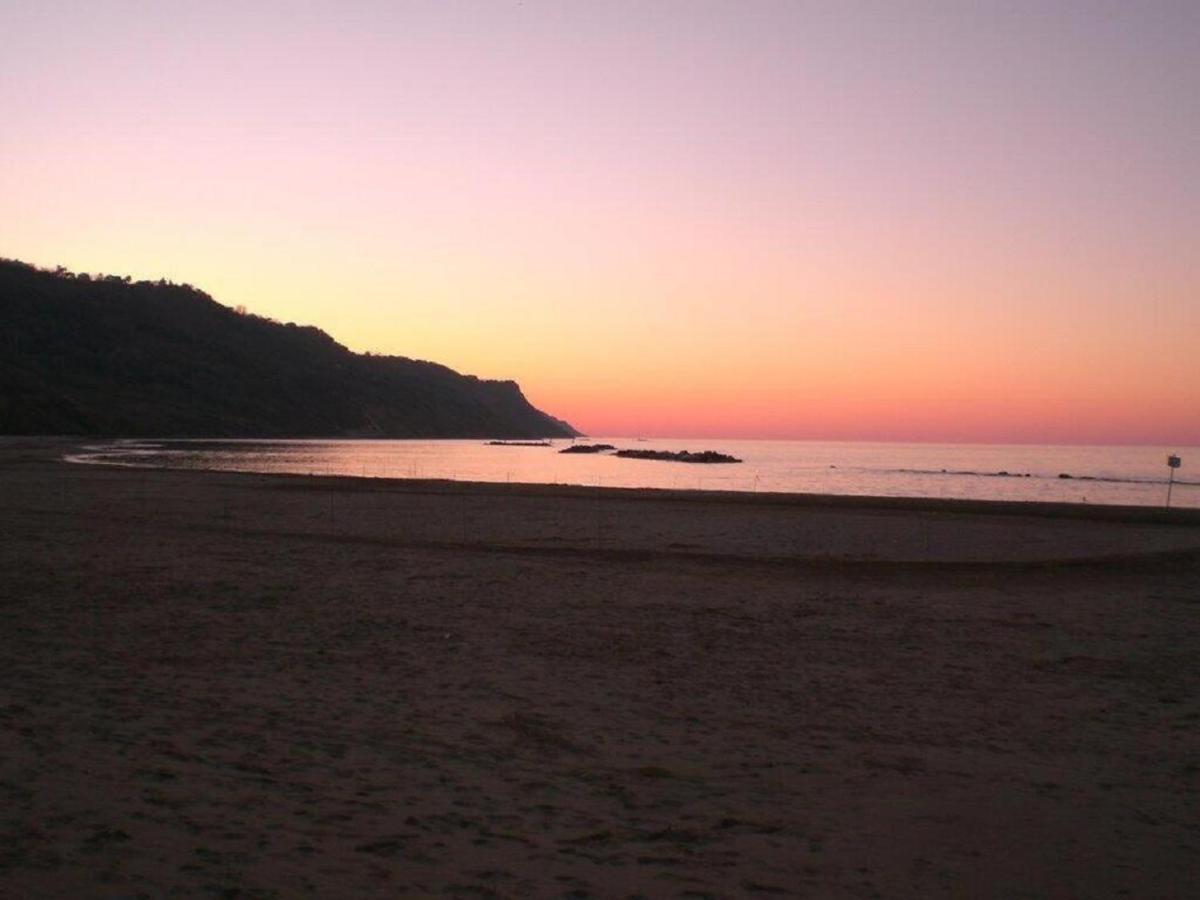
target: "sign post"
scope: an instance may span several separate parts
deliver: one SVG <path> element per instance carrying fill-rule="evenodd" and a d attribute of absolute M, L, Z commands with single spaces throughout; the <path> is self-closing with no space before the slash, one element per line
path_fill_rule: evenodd
<path fill-rule="evenodd" d="M 1171 494 L 1173 486 L 1173 479 L 1175 470 L 1181 467 L 1181 458 L 1177 455 L 1172 454 L 1167 456 L 1167 463 L 1169 470 L 1169 475 L 1168 488 L 1166 502 L 1166 508 L 1169 509 L 1170 507 Z"/>

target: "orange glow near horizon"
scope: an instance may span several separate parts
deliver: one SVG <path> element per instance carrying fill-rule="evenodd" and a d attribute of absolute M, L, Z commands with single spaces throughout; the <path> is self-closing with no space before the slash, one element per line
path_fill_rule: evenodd
<path fill-rule="evenodd" d="M 954 5 L 918 4 L 902 18 L 883 5 L 820 15 L 788 3 L 554 6 L 361 3 L 343 9 L 313 4 L 284 18 L 259 10 L 203 11 L 185 4 L 58 13 L 36 9 L 0 11 L 9 46 L 0 68 L 7 129 L 0 137 L 0 255 L 52 267 L 190 282 L 232 307 L 321 327 L 352 349 L 430 359 L 481 377 L 516 379 L 533 404 L 591 434 L 919 441 L 1200 444 L 1200 191 L 1196 134 L 1200 16 L 1174 7 L 973 12 Z"/>

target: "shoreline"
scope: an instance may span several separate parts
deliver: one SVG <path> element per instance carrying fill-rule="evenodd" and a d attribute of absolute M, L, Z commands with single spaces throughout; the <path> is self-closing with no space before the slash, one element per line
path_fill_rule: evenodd
<path fill-rule="evenodd" d="M 908 567 L 976 569 L 994 565 L 1010 567 L 1088 565 L 1113 568 L 1172 565 L 1200 550 L 1200 510 L 1021 502 L 581 486 L 324 475 L 279 474 L 66 462 L 61 458 L 72 446 L 66 442 L 25 441 L 21 450 L 0 455 L 0 461 L 21 460 L 56 485 L 60 512 L 149 518 L 166 527 L 298 538 L 324 535 L 394 546 L 474 550 L 551 557 L 604 557 L 614 562 L 643 560 L 707 561 L 711 565 L 764 564 L 778 568 L 888 571 Z M 143 499 L 130 510 L 125 499 L 71 502 L 71 482 L 96 492 L 135 493 Z"/>
<path fill-rule="evenodd" d="M 454 493 L 432 489 L 454 486 L 477 493 L 504 495 L 516 492 L 551 497 L 603 496 L 622 499 L 741 504 L 752 506 L 784 506 L 920 512 L 1048 517 L 1200 526 L 1200 508 L 1146 506 L 1040 501 L 765 491 L 728 491 L 699 488 L 678 488 L 630 487 L 538 482 L 510 482 L 311 473 L 271 473 L 248 470 L 189 468 L 58 458 L 62 464 L 146 471 L 308 480 L 323 484 L 342 483 L 349 489 L 358 485 L 364 490 L 396 487 L 409 492 Z"/>
<path fill-rule="evenodd" d="M 599 490 L 628 495 L 646 494 L 661 497 L 697 497 L 717 501 L 728 498 L 734 502 L 757 502 L 748 498 L 761 498 L 761 502 L 826 506 L 853 506 L 924 511 L 1059 516 L 1074 518 L 1111 518 L 1115 520 L 1157 522 L 1200 522 L 1200 506 L 1162 506 L 1155 504 L 1123 504 L 1062 501 L 943 497 L 912 495 L 846 494 L 760 490 L 729 490 L 677 487 L 639 487 L 541 482 L 472 481 L 450 478 L 427 478 L 306 472 L 272 473 L 233 469 L 209 469 L 148 465 L 108 460 L 66 459 L 68 454 L 77 454 L 94 441 L 112 442 L 164 441 L 213 442 L 218 444 L 287 441 L 380 441 L 376 438 L 167 438 L 83 438 L 67 436 L 0 436 L 0 454 L 11 448 L 21 448 L 39 455 L 78 465 L 183 472 L 199 472 L 362 481 L 418 483 L 429 485 L 462 484 L 481 489 L 499 486 L 531 490 Z M 1165 488 L 1167 481 L 1116 481 Z M 1071 477 L 1072 483 L 1105 482 L 1090 476 Z M 1177 487 L 1196 487 L 1200 482 L 1176 480 Z M 989 477 L 994 473 L 953 473 Z M 476 438 L 453 439 L 476 443 Z"/>

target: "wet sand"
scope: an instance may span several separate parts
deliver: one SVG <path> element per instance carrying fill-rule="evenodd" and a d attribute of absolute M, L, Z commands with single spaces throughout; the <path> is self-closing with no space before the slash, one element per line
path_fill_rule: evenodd
<path fill-rule="evenodd" d="M 484 896 L 1187 897 L 1200 862 L 1200 517 L 1193 513 L 577 489 L 146 471 L 64 465 L 49 442 L 0 443 L 0 896 Z"/>

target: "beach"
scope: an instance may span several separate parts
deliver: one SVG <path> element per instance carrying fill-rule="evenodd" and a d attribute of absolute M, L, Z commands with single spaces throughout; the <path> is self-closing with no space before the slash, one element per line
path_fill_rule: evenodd
<path fill-rule="evenodd" d="M 3 896 L 922 897 L 1190 897 L 1200 862 L 1200 514 L 1193 511 L 633 490 L 148 470 L 63 464 L 67 441 L 0 442 L 0 885 Z"/>

